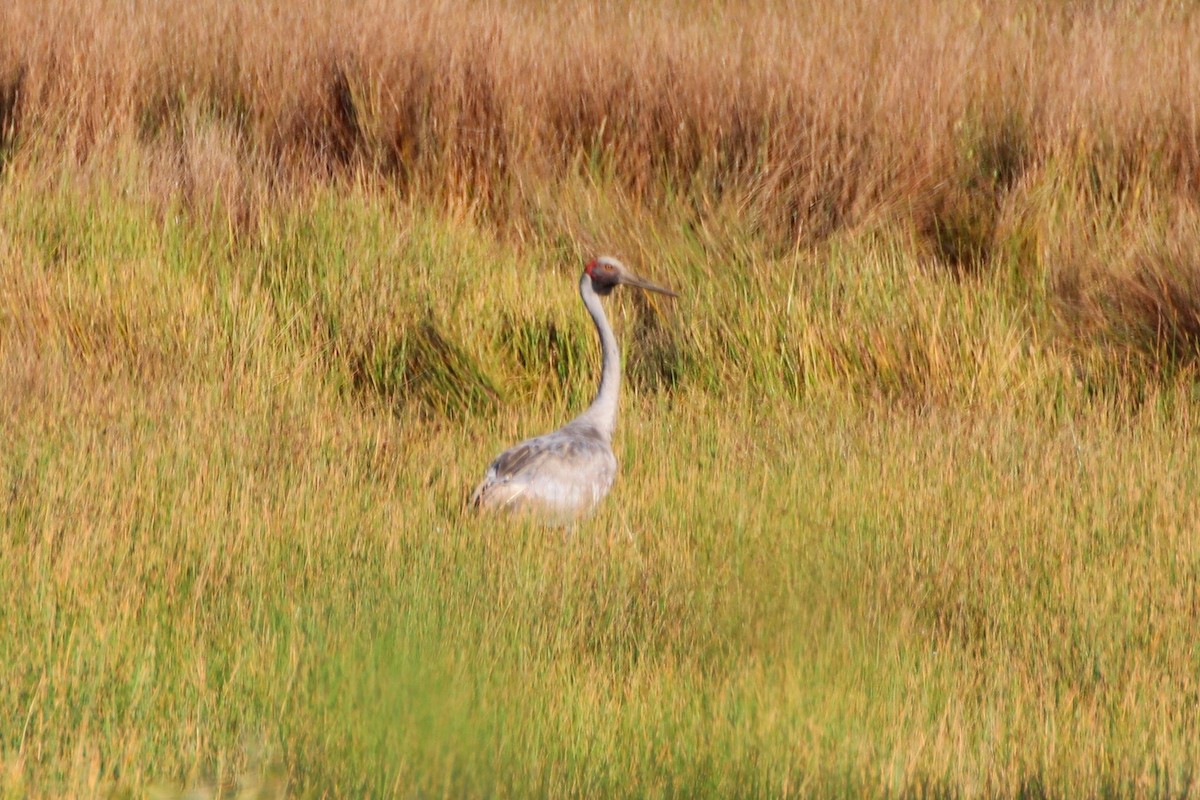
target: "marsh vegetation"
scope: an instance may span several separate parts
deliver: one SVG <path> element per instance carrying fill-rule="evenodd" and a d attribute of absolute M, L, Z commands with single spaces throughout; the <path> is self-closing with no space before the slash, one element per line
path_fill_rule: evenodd
<path fill-rule="evenodd" d="M 1189 3 L 690 3 L 485 3 L 7 0 L 0 20 L 0 797 L 136 796 L 193 787 L 259 796 L 1186 796 L 1200 760 L 1200 440 L 1196 439 L 1200 292 L 1200 21 Z M 615 449 L 623 470 L 609 502 L 570 536 L 461 513 L 468 493 L 499 448 L 570 419 L 595 391 L 596 342 L 574 290 L 585 257 L 609 251 L 682 292 L 674 306 L 614 298 L 628 377 Z"/>

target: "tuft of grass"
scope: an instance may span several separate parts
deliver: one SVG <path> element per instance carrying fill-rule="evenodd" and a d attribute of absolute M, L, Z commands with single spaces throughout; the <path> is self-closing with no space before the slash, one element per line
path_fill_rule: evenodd
<path fill-rule="evenodd" d="M 499 400 L 498 392 L 481 367 L 460 347 L 443 335 L 432 321 L 425 320 L 410 329 L 394 332 L 395 340 L 388 344 L 375 345 L 370 352 L 347 354 L 350 383 L 358 391 L 378 396 L 390 405 L 399 407 L 411 403 L 431 413 L 453 419 L 493 409 Z"/>

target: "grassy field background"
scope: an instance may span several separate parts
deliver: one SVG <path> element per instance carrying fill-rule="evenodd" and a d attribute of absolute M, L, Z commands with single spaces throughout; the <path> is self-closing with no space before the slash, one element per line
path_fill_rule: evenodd
<path fill-rule="evenodd" d="M 1200 13 L 1182 3 L 746 3 L 481 3 L 9 0 L 0 15 L 0 797 L 556 796 L 1181 797 L 1193 794 L 1200 757 L 1200 445 L 1195 436 L 1200 330 Z M 605 251 L 680 291 L 681 300 L 611 299 L 628 373 L 616 448 L 623 470 L 609 502 L 570 533 L 464 514 L 465 499 L 496 451 L 571 417 L 595 391 L 597 344 L 574 287 L 584 259 Z"/>

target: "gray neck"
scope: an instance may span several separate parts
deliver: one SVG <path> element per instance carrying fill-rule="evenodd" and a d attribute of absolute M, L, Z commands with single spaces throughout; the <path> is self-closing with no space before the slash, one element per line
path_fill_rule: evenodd
<path fill-rule="evenodd" d="M 621 376 L 620 353 L 615 337 L 603 309 L 600 298 L 593 289 L 591 280 L 585 273 L 581 278 L 579 289 L 581 297 L 595 324 L 602 348 L 602 371 L 599 389 L 591 405 L 577 419 L 595 427 L 606 439 L 610 440 L 616 424 Z"/>

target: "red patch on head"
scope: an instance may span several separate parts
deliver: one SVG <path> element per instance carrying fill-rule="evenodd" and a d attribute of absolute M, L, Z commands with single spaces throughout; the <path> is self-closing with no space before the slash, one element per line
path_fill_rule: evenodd
<path fill-rule="evenodd" d="M 585 269 L 585 273 L 590 277 L 594 277 L 593 272 L 594 269 L 597 265 L 599 259 L 593 259 L 586 264 Z"/>

